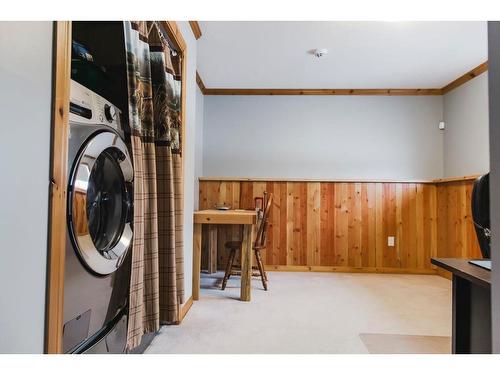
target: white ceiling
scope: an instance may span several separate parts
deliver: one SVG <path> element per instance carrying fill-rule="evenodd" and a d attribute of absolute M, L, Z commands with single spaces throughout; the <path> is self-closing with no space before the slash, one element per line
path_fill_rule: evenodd
<path fill-rule="evenodd" d="M 272 22 L 243 22 L 211 21 L 200 23 L 203 35 L 198 41 L 198 69 L 205 85 L 210 88 L 441 88 L 459 76 L 487 60 L 487 22 Z M 319 60 L 307 52 L 315 48 L 327 48 L 329 52 L 326 58 Z"/>

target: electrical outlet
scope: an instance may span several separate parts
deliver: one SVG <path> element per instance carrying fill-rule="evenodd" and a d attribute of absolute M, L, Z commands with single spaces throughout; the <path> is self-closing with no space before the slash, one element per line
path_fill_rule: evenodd
<path fill-rule="evenodd" d="M 389 247 L 394 247 L 395 245 L 395 237 L 393 236 L 388 236 L 387 243 Z"/>

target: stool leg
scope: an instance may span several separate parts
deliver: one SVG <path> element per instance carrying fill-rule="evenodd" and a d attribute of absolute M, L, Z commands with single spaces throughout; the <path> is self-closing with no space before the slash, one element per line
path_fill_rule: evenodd
<path fill-rule="evenodd" d="M 231 274 L 234 260 L 236 252 L 236 249 L 231 249 L 230 252 L 226 267 L 225 275 L 224 276 L 221 289 L 224 290 L 225 290 L 227 283 L 228 280 Z"/>
<path fill-rule="evenodd" d="M 262 283 L 264 288 L 264 290 L 268 291 L 267 284 L 267 276 L 265 272 L 263 264 L 261 255 L 260 250 L 255 250 L 256 259 L 260 274 Z"/>

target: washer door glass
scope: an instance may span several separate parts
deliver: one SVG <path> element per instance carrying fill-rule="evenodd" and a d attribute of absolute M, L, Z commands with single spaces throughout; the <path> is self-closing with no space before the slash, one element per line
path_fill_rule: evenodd
<path fill-rule="evenodd" d="M 112 249 L 121 236 L 127 211 L 125 182 L 115 156 L 116 151 L 110 148 L 106 150 L 97 158 L 91 171 L 87 193 L 87 213 L 89 230 L 92 241 L 99 252 L 106 256 L 107 252 Z"/>
<path fill-rule="evenodd" d="M 127 148 L 119 136 L 111 132 L 98 133 L 88 142 L 81 153 L 74 170 L 71 187 L 70 210 L 70 231 L 77 251 L 83 261 L 93 272 L 104 275 L 114 272 L 121 264 L 129 247 L 132 238 L 131 221 L 131 184 L 133 177 L 133 170 Z"/>

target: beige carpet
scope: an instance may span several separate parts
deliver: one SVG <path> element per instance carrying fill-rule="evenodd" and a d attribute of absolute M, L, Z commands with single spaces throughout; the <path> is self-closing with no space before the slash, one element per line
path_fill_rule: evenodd
<path fill-rule="evenodd" d="M 269 274 L 270 291 L 264 291 L 258 279 L 252 281 L 252 301 L 248 303 L 239 301 L 239 278 L 231 278 L 225 291 L 219 289 L 222 273 L 213 276 L 203 275 L 201 297 L 193 306 L 180 326 L 164 326 L 146 352 L 151 353 L 366 353 L 392 350 L 403 341 L 407 348 L 419 352 L 436 352 L 435 340 L 411 340 L 406 336 L 440 336 L 449 337 L 451 333 L 451 282 L 438 276 L 408 275 L 325 273 L 301 273 L 273 272 Z"/>
<path fill-rule="evenodd" d="M 451 338 L 446 336 L 433 336 L 411 335 L 381 334 L 360 334 L 360 337 L 369 352 L 373 354 L 451 354 Z"/>

